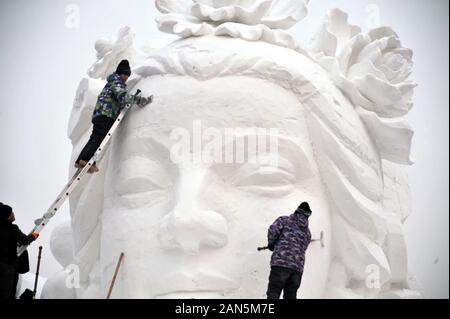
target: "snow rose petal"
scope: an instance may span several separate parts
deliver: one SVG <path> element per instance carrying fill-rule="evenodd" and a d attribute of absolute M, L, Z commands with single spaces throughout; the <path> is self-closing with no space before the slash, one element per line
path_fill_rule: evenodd
<path fill-rule="evenodd" d="M 340 9 L 334 9 L 329 12 L 324 21 L 319 32 L 312 38 L 312 46 L 314 51 L 323 53 L 327 56 L 337 56 L 348 43 L 350 39 L 361 32 L 361 29 L 357 26 L 349 24 L 348 19 L 348 14 Z"/>
<path fill-rule="evenodd" d="M 210 25 L 200 21 L 193 18 L 178 14 L 167 14 L 157 19 L 157 21 L 159 30 L 168 33 L 175 34 L 183 38 L 193 36 L 199 36 L 208 34 L 214 29 Z"/>
<path fill-rule="evenodd" d="M 373 103 L 372 110 L 381 116 L 389 117 L 402 116 L 408 113 L 410 109 L 410 103 L 404 100 L 404 96 L 400 88 L 378 78 L 370 74 L 361 78 L 356 78 L 352 81 L 356 86 L 361 94 Z"/>
<path fill-rule="evenodd" d="M 260 24 L 262 18 L 267 12 L 271 5 L 272 0 L 260 0 L 256 1 L 251 1 L 254 3 L 250 6 L 227 6 L 216 8 L 205 4 L 199 3 L 193 4 L 190 10 L 191 15 L 203 21 L 219 22 L 235 22 L 250 25 Z"/>
<path fill-rule="evenodd" d="M 352 65 L 349 70 L 347 74 L 347 78 L 351 80 L 358 77 L 363 77 L 368 74 L 372 74 L 385 81 L 387 81 L 388 80 L 383 71 L 379 69 L 373 64 L 371 60 L 365 60 L 361 62 L 353 65 Z"/>
<path fill-rule="evenodd" d="M 215 8 L 219 8 L 229 6 L 234 6 L 249 7 L 255 4 L 259 0 L 193 0 L 193 2 L 202 4 Z"/>
<path fill-rule="evenodd" d="M 267 15 L 262 19 L 262 23 L 273 29 L 288 29 L 295 25 L 296 23 L 305 18 L 308 12 L 307 7 L 309 0 L 273 0 L 271 7 Z"/>
<path fill-rule="evenodd" d="M 155 3 L 157 9 L 162 13 L 174 13 L 185 14 L 189 12 L 189 7 L 192 2 L 193 1 L 185 1 L 163 0 L 156 0 Z"/>

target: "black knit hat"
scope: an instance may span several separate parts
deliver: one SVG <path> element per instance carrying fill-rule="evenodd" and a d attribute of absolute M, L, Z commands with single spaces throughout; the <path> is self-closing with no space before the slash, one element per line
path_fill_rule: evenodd
<path fill-rule="evenodd" d="M 306 202 L 302 202 L 298 208 L 297 207 L 297 212 L 305 214 L 305 215 L 309 216 L 313 213 L 312 212 L 308 203 Z"/>
<path fill-rule="evenodd" d="M 116 73 L 120 75 L 122 74 L 130 76 L 131 74 L 131 69 L 128 60 L 122 60 L 117 67 L 116 72 Z"/>
<path fill-rule="evenodd" d="M 0 221 L 3 221 L 8 219 L 12 213 L 13 211 L 11 207 L 2 203 L 0 203 Z"/>

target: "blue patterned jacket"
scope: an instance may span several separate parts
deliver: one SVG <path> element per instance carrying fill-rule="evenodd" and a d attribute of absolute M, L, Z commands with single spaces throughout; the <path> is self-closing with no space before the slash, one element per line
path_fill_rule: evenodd
<path fill-rule="evenodd" d="M 271 259 L 271 266 L 278 266 L 294 270 L 303 273 L 306 251 L 311 241 L 311 234 L 308 225 L 308 217 L 301 213 L 296 212 L 288 216 L 281 216 L 271 225 L 268 231 L 268 246 L 273 252 Z"/>
<path fill-rule="evenodd" d="M 119 75 L 116 72 L 107 77 L 107 83 L 98 97 L 96 105 L 94 110 L 93 117 L 94 118 L 98 116 L 103 115 L 113 119 L 116 119 L 119 115 L 125 104 L 130 97 L 127 93 L 126 86 L 125 82 L 121 80 Z"/>

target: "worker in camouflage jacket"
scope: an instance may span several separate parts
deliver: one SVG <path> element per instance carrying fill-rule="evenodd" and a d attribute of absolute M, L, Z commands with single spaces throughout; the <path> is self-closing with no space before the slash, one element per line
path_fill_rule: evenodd
<path fill-rule="evenodd" d="M 132 101 L 135 98 L 127 93 L 126 82 L 131 74 L 131 69 L 128 60 L 122 60 L 119 64 L 115 72 L 108 76 L 106 84 L 98 97 L 92 118 L 93 130 L 89 140 L 81 152 L 75 163 L 76 168 L 80 168 L 85 166 L 93 156 L 110 129 L 126 104 Z M 152 98 L 138 97 L 135 102 L 139 105 L 143 106 L 151 102 Z M 88 170 L 89 174 L 99 171 L 95 162 Z"/>
<path fill-rule="evenodd" d="M 284 299 L 296 299 L 298 290 L 300 286 L 304 267 L 306 251 L 311 241 L 311 235 L 308 220 L 312 213 L 308 203 L 304 202 L 297 209 L 294 213 L 289 216 L 281 216 L 271 225 L 268 231 L 268 248 L 273 251 L 271 259 L 271 269 L 267 293 L 267 299 L 279 299 L 282 291 Z"/>

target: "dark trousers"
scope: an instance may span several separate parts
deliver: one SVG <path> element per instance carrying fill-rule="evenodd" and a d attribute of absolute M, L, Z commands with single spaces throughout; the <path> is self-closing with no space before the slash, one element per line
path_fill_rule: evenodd
<path fill-rule="evenodd" d="M 272 266 L 269 278 L 269 281 L 267 293 L 267 299 L 279 299 L 282 291 L 284 291 L 283 298 L 286 299 L 297 299 L 297 291 L 300 286 L 302 277 L 302 273 L 284 267 Z"/>
<path fill-rule="evenodd" d="M 93 130 L 89 140 L 81 152 L 76 162 L 80 160 L 89 161 L 93 156 L 115 121 L 115 119 L 110 118 L 106 116 L 98 116 L 92 119 L 93 126 Z"/>
<path fill-rule="evenodd" d="M 15 299 L 17 280 L 18 282 L 18 274 L 14 266 L 1 262 L 0 263 L 0 299 Z"/>

